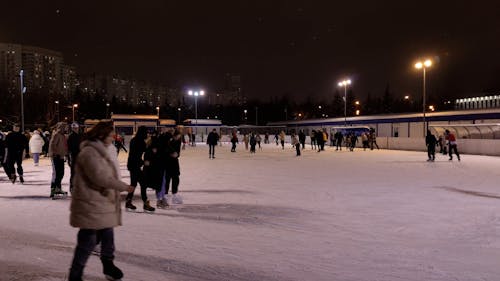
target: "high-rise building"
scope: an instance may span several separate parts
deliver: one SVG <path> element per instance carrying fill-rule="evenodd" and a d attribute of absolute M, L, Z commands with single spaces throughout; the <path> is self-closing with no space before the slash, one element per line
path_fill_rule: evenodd
<path fill-rule="evenodd" d="M 10 91 L 18 91 L 20 86 L 19 79 L 20 70 L 24 70 L 24 84 L 28 92 L 35 91 L 48 94 L 50 98 L 55 98 L 61 94 L 67 95 L 71 95 L 71 91 L 74 90 L 76 78 L 76 72 L 74 68 L 63 64 L 63 54 L 59 52 L 43 48 L 18 44 L 0 43 L 0 82 L 5 84 Z"/>

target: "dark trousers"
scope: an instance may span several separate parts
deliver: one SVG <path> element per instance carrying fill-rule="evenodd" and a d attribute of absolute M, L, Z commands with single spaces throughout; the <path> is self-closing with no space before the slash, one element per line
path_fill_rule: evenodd
<path fill-rule="evenodd" d="M 83 270 L 89 257 L 97 244 L 97 240 L 99 239 L 101 244 L 101 260 L 113 260 L 115 248 L 114 243 L 114 235 L 113 228 L 106 228 L 101 230 L 85 229 L 80 229 L 77 236 L 77 242 L 71 267 L 69 280 L 79 280 L 83 274 Z"/>
<path fill-rule="evenodd" d="M 147 192 L 146 194 L 147 187 L 145 184 L 144 179 L 144 175 L 140 168 L 135 168 L 137 169 L 133 169 L 129 170 L 130 174 L 131 186 L 136 187 L 139 182 L 141 193 L 141 198 L 143 202 L 147 202 Z M 132 200 L 134 193 L 135 190 L 127 194 L 126 199 L 127 200 Z"/>
<path fill-rule="evenodd" d="M 428 159 L 430 159 L 434 160 L 435 158 L 435 146 L 433 145 L 428 145 L 427 148 L 428 155 Z"/>
<path fill-rule="evenodd" d="M 336 150 L 340 150 L 338 149 L 343 150 L 341 149 L 342 147 L 342 141 L 341 139 L 337 139 L 336 144 Z"/>
<path fill-rule="evenodd" d="M 64 158 L 58 156 L 54 156 L 52 159 L 53 174 L 52 181 L 52 187 L 61 189 L 61 183 L 64 176 Z"/>
<path fill-rule="evenodd" d="M 14 164 L 16 164 L 17 168 L 17 172 L 19 176 L 23 176 L 22 157 L 23 152 L 13 152 L 9 151 L 6 163 L 6 165 L 8 172 L 10 178 L 14 175 L 15 175 L 15 171 Z"/>
<path fill-rule="evenodd" d="M 295 145 L 296 149 L 296 156 L 300 156 L 301 155 L 300 148 L 300 144 L 297 144 Z"/>
<path fill-rule="evenodd" d="M 176 194 L 178 191 L 179 181 L 180 183 L 179 175 L 171 175 L 167 172 L 165 175 L 165 190 L 167 195 L 169 190 L 170 185 L 170 181 L 172 181 L 172 194 Z"/>
<path fill-rule="evenodd" d="M 284 149 L 284 145 L 285 141 L 283 140 L 281 140 L 281 145 L 283 150 Z"/>
<path fill-rule="evenodd" d="M 236 142 L 233 142 L 232 145 L 231 151 L 234 152 L 235 152 L 236 146 Z"/>
<path fill-rule="evenodd" d="M 455 144 L 449 144 L 448 147 L 448 151 L 450 159 L 451 161 L 452 157 L 453 152 L 454 152 L 459 160 L 460 160 L 460 156 L 457 149 L 457 145 Z"/>
<path fill-rule="evenodd" d="M 209 144 L 209 155 L 214 156 L 215 149 L 215 145 L 211 144 Z"/>
<path fill-rule="evenodd" d="M 305 150 L 305 141 L 301 141 L 303 142 L 300 142 L 303 150 L 304 148 Z"/>
<path fill-rule="evenodd" d="M 76 155 L 70 154 L 68 160 L 68 164 L 70 167 L 70 191 L 74 190 L 73 189 L 73 179 L 75 171 L 76 159 Z"/>

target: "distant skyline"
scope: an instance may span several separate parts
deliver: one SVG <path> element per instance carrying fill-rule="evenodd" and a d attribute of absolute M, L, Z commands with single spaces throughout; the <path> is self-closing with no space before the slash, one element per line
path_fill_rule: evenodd
<path fill-rule="evenodd" d="M 421 73 L 412 67 L 417 58 L 432 57 L 437 61 L 428 74 L 428 94 L 445 98 L 469 96 L 486 91 L 500 91 L 500 4 L 491 1 L 434 1 L 362 1 L 347 3 L 337 3 L 330 1 L 158 1 L 129 2 L 115 1 L 84 1 L 80 2 L 58 1 L 28 1 L 3 3 L 0 19 L 0 42 L 34 45 L 63 52 L 66 62 L 77 67 L 79 73 L 108 73 L 164 82 L 179 87 L 201 86 L 212 92 L 223 89 L 225 72 L 240 74 L 243 94 L 266 101 L 272 96 L 282 96 L 286 93 L 300 100 L 307 98 L 330 100 L 337 89 L 337 82 L 347 76 L 353 80 L 352 89 L 357 97 L 381 96 L 388 83 L 392 92 L 401 96 L 408 95 L 418 98 L 421 94 Z"/>

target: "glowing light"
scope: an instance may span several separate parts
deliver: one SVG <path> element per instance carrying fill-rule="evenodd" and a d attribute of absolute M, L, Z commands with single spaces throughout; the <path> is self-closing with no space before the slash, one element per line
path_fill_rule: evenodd
<path fill-rule="evenodd" d="M 73 107 L 76 108 L 78 107 L 78 104 L 74 104 Z"/>
<path fill-rule="evenodd" d="M 188 95 L 192 96 L 193 95 L 193 91 L 189 90 L 188 93 Z"/>
<path fill-rule="evenodd" d="M 432 65 L 432 61 L 428 59 L 424 62 L 425 67 L 430 67 Z"/>
<path fill-rule="evenodd" d="M 355 101 L 356 106 L 357 105 L 360 105 L 360 102 L 359 101 Z"/>
<path fill-rule="evenodd" d="M 415 64 L 415 68 L 420 69 L 424 66 L 423 65 L 421 62 L 419 62 Z"/>
<path fill-rule="evenodd" d="M 407 95 L 405 96 L 404 97 L 405 100 L 409 100 L 410 96 Z"/>
<path fill-rule="evenodd" d="M 355 114 L 356 112 L 356 115 L 360 115 L 360 110 L 356 110 Z"/>
<path fill-rule="evenodd" d="M 203 90 L 201 91 L 200 92 L 200 96 L 203 96 L 205 94 Z"/>

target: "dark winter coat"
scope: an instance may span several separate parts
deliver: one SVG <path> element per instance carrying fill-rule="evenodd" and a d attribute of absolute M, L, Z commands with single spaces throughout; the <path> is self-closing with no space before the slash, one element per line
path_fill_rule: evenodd
<path fill-rule="evenodd" d="M 135 170 L 140 169 L 143 165 L 144 164 L 143 159 L 143 155 L 146 150 L 146 144 L 144 140 L 136 136 L 130 141 L 130 144 L 127 165 L 128 170 Z"/>
<path fill-rule="evenodd" d="M 299 132 L 298 137 L 300 143 L 305 143 L 306 137 L 304 133 L 303 132 Z"/>
<path fill-rule="evenodd" d="M 80 146 L 82 139 L 82 138 L 81 134 L 73 132 L 68 136 L 67 143 L 69 152 L 73 158 L 74 159 L 76 159 L 76 157 L 80 151 Z"/>
<path fill-rule="evenodd" d="M 146 149 L 144 156 L 144 173 L 147 187 L 152 188 L 156 190 L 160 190 L 163 178 L 163 173 L 164 169 L 161 152 L 159 148 L 159 144 L 158 140 L 153 140 L 151 145 Z"/>
<path fill-rule="evenodd" d="M 207 144 L 210 145 L 217 145 L 219 139 L 219 135 L 215 132 L 214 133 L 213 131 L 209 133 L 207 137 Z"/>
<path fill-rule="evenodd" d="M 166 173 L 173 176 L 180 175 L 180 168 L 178 159 L 180 155 L 181 145 L 181 138 L 177 139 L 173 135 L 167 142 L 162 145 L 164 145 L 163 149 L 163 156 Z"/>
<path fill-rule="evenodd" d="M 437 141 L 434 135 L 432 134 L 427 134 L 426 139 L 426 145 L 430 147 L 432 147 L 436 146 Z"/>
<path fill-rule="evenodd" d="M 10 132 L 7 136 L 5 142 L 6 140 L 6 145 L 8 149 L 8 153 L 14 155 L 18 155 L 22 153 L 26 148 L 28 145 L 28 140 L 25 135 L 19 132 Z"/>

